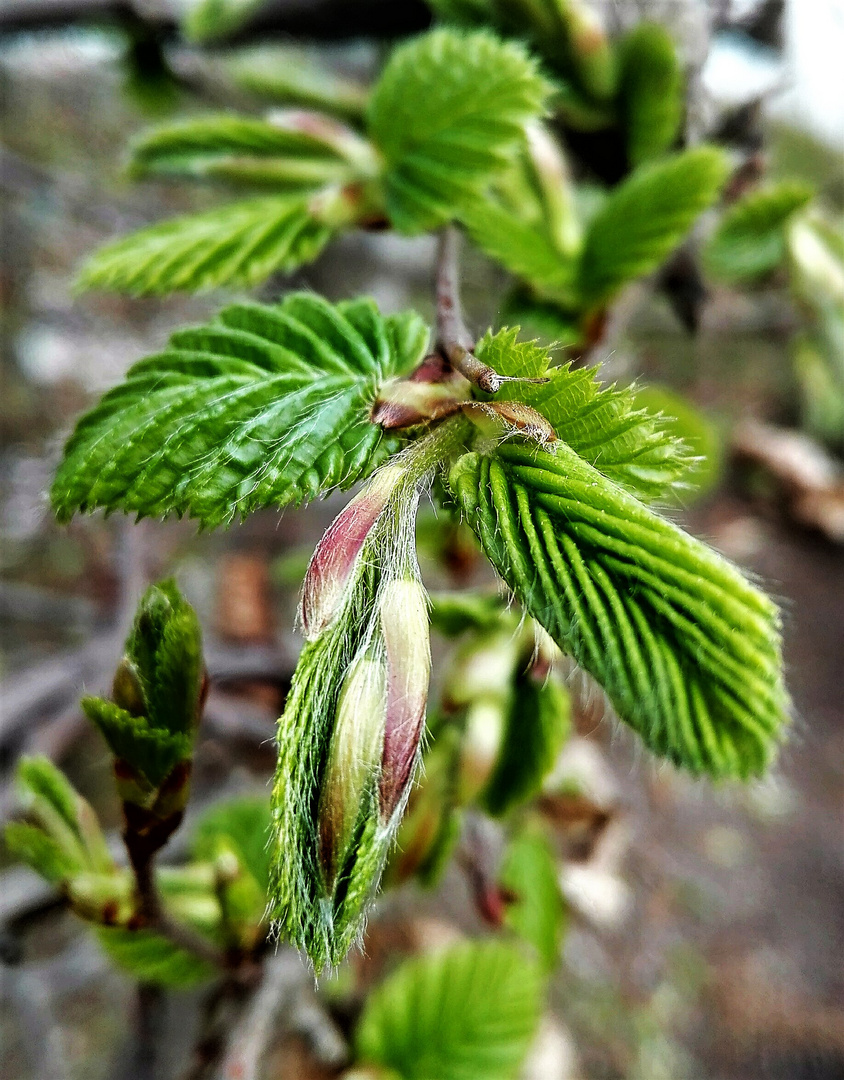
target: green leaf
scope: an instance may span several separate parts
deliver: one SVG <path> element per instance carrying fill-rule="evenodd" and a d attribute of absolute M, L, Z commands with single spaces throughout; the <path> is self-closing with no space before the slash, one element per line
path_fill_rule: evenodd
<path fill-rule="evenodd" d="M 85 861 L 71 853 L 39 827 L 22 822 L 13 821 L 6 824 L 4 831 L 4 838 L 7 851 L 12 858 L 29 866 L 52 884 L 59 885 L 75 874 L 85 869 Z"/>
<path fill-rule="evenodd" d="M 227 286 L 257 284 L 276 272 L 288 272 L 315 259 L 335 233 L 354 219 L 350 205 L 344 207 L 342 195 L 329 189 L 311 196 L 283 195 L 232 203 L 207 212 L 180 217 L 145 228 L 98 250 L 82 268 L 77 284 L 80 289 L 102 289 L 138 295 L 160 295 L 181 290 L 196 292 Z"/>
<path fill-rule="evenodd" d="M 79 796 L 65 776 L 48 758 L 42 755 L 21 757 L 17 767 L 17 783 L 26 804 L 34 800 L 42 802 L 51 808 L 68 828 L 77 834 L 79 827 L 78 820 Z"/>
<path fill-rule="evenodd" d="M 652 751 L 698 774 L 745 777 L 763 772 L 773 757 L 787 722 L 787 697 L 783 686 L 778 612 L 773 602 L 751 585 L 723 558 L 652 512 L 607 479 L 562 441 L 551 452 L 513 441 L 502 443 L 492 458 L 474 453 L 463 456 L 452 469 L 450 485 L 487 556 L 527 610 L 605 691 L 618 716 L 631 726 Z"/>
<path fill-rule="evenodd" d="M 318 48 L 306 49 L 284 45 L 262 45 L 240 51 L 225 63 L 238 86 L 253 93 L 281 103 L 320 109 L 330 114 L 359 120 L 364 113 L 369 94 L 368 87 L 340 74 L 326 63 L 324 52 Z"/>
<path fill-rule="evenodd" d="M 430 594 L 430 617 L 433 628 L 447 638 L 457 637 L 469 630 L 486 630 L 498 626 L 507 607 L 506 600 L 496 593 L 452 592 Z"/>
<path fill-rule="evenodd" d="M 134 177 L 169 176 L 228 181 L 239 184 L 285 189 L 315 189 L 331 183 L 349 182 L 378 172 L 373 148 L 351 129 L 330 118 L 316 113 L 308 114 L 277 111 L 267 120 L 228 114 L 203 116 L 158 127 L 144 133 L 132 144 L 131 169 Z"/>
<path fill-rule="evenodd" d="M 536 965 L 527 961 L 515 947 L 495 942 L 470 942 L 430 955 L 407 961 L 375 990 L 367 1000 L 354 1040 L 361 1061 L 394 1069 L 407 1080 L 512 1080 L 529 1049 L 541 1011 L 542 980 Z"/>
<path fill-rule="evenodd" d="M 543 828 L 537 824 L 528 824 L 510 841 L 503 858 L 500 879 L 501 885 L 514 895 L 514 900 L 506 905 L 505 924 L 534 948 L 546 971 L 551 972 L 558 964 L 566 925 L 566 906 L 559 886 L 556 858 Z"/>
<path fill-rule="evenodd" d="M 496 400 L 518 400 L 536 409 L 550 422 L 558 437 L 605 476 L 647 502 L 664 499 L 684 476 L 690 463 L 689 449 L 670 432 L 662 419 L 639 405 L 634 391 L 615 387 L 602 388 L 597 380 L 595 368 L 549 367 L 550 351 L 536 342 L 517 341 L 518 329 L 505 328 L 495 334 L 487 333 L 476 348 L 476 356 L 502 375 L 525 377 L 549 377 L 548 383 L 536 386 L 522 383 L 505 384 L 496 395 Z"/>
<path fill-rule="evenodd" d="M 150 725 L 146 717 L 136 717 L 111 702 L 92 697 L 83 697 L 80 703 L 85 715 L 98 728 L 115 758 L 132 766 L 133 770 L 143 776 L 152 787 L 158 787 L 169 774 L 177 763 L 191 756 L 193 740 L 189 734 L 173 734 Z"/>
<path fill-rule="evenodd" d="M 101 946 L 111 961 L 139 982 L 175 988 L 186 988 L 212 979 L 219 974 L 215 967 L 183 949 L 178 948 L 162 937 L 146 930 L 127 930 L 120 928 L 98 927 L 95 932 Z"/>
<path fill-rule="evenodd" d="M 67 446 L 52 489 L 53 505 L 60 520 L 69 520 L 75 511 L 102 507 L 146 515 L 189 514 L 207 527 L 227 523 L 260 507 L 298 504 L 336 487 L 346 488 L 372 471 L 395 446 L 368 417 L 379 388 L 387 378 L 408 372 L 423 356 L 428 331 L 415 313 L 383 317 L 368 299 L 332 305 L 312 294 L 296 293 L 271 306 L 240 304 L 225 308 L 210 325 L 175 332 L 166 351 L 135 364 L 124 383 L 109 392 L 79 423 Z"/>
<path fill-rule="evenodd" d="M 787 252 L 786 226 L 793 215 L 809 202 L 814 192 L 804 183 L 787 181 L 752 191 L 728 208 L 708 240 L 703 253 L 705 270 L 713 277 L 726 282 L 742 282 L 758 280 L 770 273 L 784 262 Z"/>
<path fill-rule="evenodd" d="M 628 159 L 634 167 L 659 156 L 672 148 L 678 137 L 683 117 L 685 88 L 683 75 L 677 51 L 669 33 L 659 24 L 642 22 L 630 31 L 621 42 L 620 109 L 626 133 Z"/>
<path fill-rule="evenodd" d="M 505 168 L 527 122 L 542 113 L 548 87 L 536 64 L 518 44 L 500 42 L 492 34 L 440 29 L 396 48 L 370 98 L 368 130 L 386 160 L 385 184 L 389 217 L 400 232 L 417 233 L 435 228 L 451 220 L 461 206 L 480 199 L 483 190 L 496 173 Z"/>
<path fill-rule="evenodd" d="M 683 239 L 700 213 L 713 203 L 726 176 L 727 166 L 723 153 L 711 147 L 702 147 L 680 153 L 641 168 L 611 192 L 587 230 L 580 268 L 580 281 L 584 302 L 593 306 L 604 304 L 625 284 L 656 269 Z"/>
<path fill-rule="evenodd" d="M 540 680 L 532 671 L 517 673 L 506 714 L 500 748 L 493 771 L 480 797 L 481 803 L 491 816 L 501 817 L 539 793 L 546 776 L 553 768 L 570 729 L 570 699 L 565 687 L 552 674 Z"/>
<path fill-rule="evenodd" d="M 666 502 L 678 505 L 686 505 L 711 492 L 721 479 L 724 463 L 724 440 L 716 425 L 686 397 L 660 384 L 647 384 L 635 387 L 635 401 L 637 406 L 650 412 L 673 438 L 687 446 L 694 455 L 683 475 L 683 485 L 672 494 L 667 492 Z"/>
<path fill-rule="evenodd" d="M 217 845 L 221 837 L 229 843 L 244 867 L 249 871 L 266 893 L 269 889 L 270 871 L 269 834 L 271 823 L 270 801 L 268 796 L 242 796 L 215 805 L 204 814 L 195 826 L 192 845 L 193 857 L 198 860 L 212 860 L 215 856 Z"/>
<path fill-rule="evenodd" d="M 234 34 L 247 24 L 265 0 L 191 0 L 182 21 L 182 31 L 187 40 L 199 44 L 205 44 L 221 40 Z"/>

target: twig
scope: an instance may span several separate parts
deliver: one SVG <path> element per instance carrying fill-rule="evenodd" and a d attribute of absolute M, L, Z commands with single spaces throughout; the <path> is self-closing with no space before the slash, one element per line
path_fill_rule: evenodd
<path fill-rule="evenodd" d="M 481 362 L 472 352 L 475 342 L 465 323 L 460 302 L 458 276 L 458 235 L 454 226 L 447 226 L 440 234 L 437 263 L 436 295 L 438 344 L 453 367 L 471 383 L 486 393 L 495 394 L 504 382 L 546 383 L 548 378 L 523 378 L 501 375 L 488 365 Z"/>

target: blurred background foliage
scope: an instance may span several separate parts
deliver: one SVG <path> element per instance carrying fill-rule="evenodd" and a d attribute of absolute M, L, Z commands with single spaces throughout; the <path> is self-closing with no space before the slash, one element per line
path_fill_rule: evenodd
<path fill-rule="evenodd" d="M 564 746 L 543 746 L 506 845 L 478 809 L 503 814 L 498 783 L 519 667 L 534 648 L 530 626 L 501 635 L 499 601 L 467 611 L 434 599 L 438 680 L 428 725 L 442 728 L 408 813 L 389 882 L 362 955 L 351 958 L 318 999 L 284 951 L 274 960 L 241 1030 L 261 1043 L 263 1077 L 339 1076 L 352 1047 L 383 1070 L 396 1064 L 382 1029 L 415 1034 L 387 1010 L 395 980 L 432 979 L 426 953 L 504 923 L 551 974 L 549 1006 L 522 1072 L 525 1078 L 830 1079 L 844 1075 L 844 938 L 840 816 L 844 730 L 841 682 L 844 611 L 844 298 L 842 114 L 829 57 L 844 46 L 839 3 L 634 3 L 595 5 L 618 34 L 648 15 L 676 43 L 689 83 L 686 124 L 692 142 L 712 133 L 729 148 L 733 170 L 730 205 L 701 222 L 694 246 L 682 248 L 653 280 L 625 291 L 612 312 L 613 332 L 597 354 L 609 379 L 643 381 L 650 405 L 668 413 L 701 456 L 698 493 L 673 510 L 690 528 L 769 583 L 787 606 L 786 651 L 799 728 L 775 776 L 743 790 L 705 787 L 643 760 L 576 680 L 571 685 L 571 734 Z M 112 853 L 120 814 L 104 744 L 81 717 L 79 694 L 105 692 L 143 584 L 173 571 L 201 618 L 212 687 L 196 751 L 188 823 L 166 850 L 169 895 L 198 930 L 218 899 L 209 881 L 184 869 L 234 859 L 232 897 L 244 928 L 260 926 L 265 869 L 252 841 L 274 761 L 271 739 L 298 647 L 292 631 L 297 589 L 311 548 L 341 503 L 335 497 L 302 512 L 260 513 L 239 529 L 198 537 L 189 523 L 128 525 L 99 518 L 58 529 L 44 500 L 62 436 L 79 410 L 178 325 L 208 318 L 222 296 L 137 300 L 102 294 L 73 298 L 72 278 L 93 247 L 135 227 L 216 204 L 213 189 L 128 179 L 124 147 L 148 123 L 226 107 L 255 112 L 270 103 L 330 108 L 357 126 L 368 87 L 393 37 L 424 28 L 432 16 L 424 4 L 199 2 L 186 9 L 10 2 L 0 20 L 3 412 L 0 493 L 3 712 L 0 729 L 3 819 L 18 806 L 12 767 L 23 752 L 57 760 L 99 815 Z M 196 960 L 157 952 L 124 929 L 101 931 L 106 952 L 136 977 L 121 973 L 35 876 L 5 854 L 0 877 L 0 1073 L 11 1078 L 197 1076 L 243 1008 L 237 989 L 210 1003 Z M 344 236 L 314 264 L 261 288 L 264 299 L 292 286 L 316 289 L 332 299 L 369 292 L 386 311 L 410 306 L 431 317 L 432 239 L 357 233 Z M 577 73 L 559 110 L 585 220 L 601 201 L 600 187 L 647 153 L 644 140 L 619 144 L 618 106 L 594 70 Z M 466 250 L 463 295 L 473 327 L 514 320 L 549 340 L 561 339 L 560 315 L 526 299 L 478 250 Z M 429 588 L 491 587 L 470 535 L 428 510 L 417 533 Z M 468 0 L 431 5 L 445 18 L 489 20 L 490 3 Z M 261 1016 L 273 1022 L 272 1038 L 254 1034 Z M 566 57 L 548 60 L 565 77 Z M 552 681 L 541 694 L 568 694 Z"/>

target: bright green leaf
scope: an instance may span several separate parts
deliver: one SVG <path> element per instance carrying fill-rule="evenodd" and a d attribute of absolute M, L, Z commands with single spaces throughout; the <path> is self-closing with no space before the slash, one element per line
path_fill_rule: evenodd
<path fill-rule="evenodd" d="M 586 234 L 580 270 L 580 281 L 584 302 L 589 305 L 604 304 L 625 284 L 656 269 L 683 239 L 700 213 L 713 203 L 726 176 L 727 166 L 723 153 L 711 147 L 701 147 L 677 154 L 639 169 L 612 191 L 592 221 Z"/>
<path fill-rule="evenodd" d="M 12 858 L 29 866 L 53 885 L 58 885 L 85 868 L 85 863 L 80 857 L 76 857 L 39 827 L 23 822 L 12 821 L 6 824 L 4 831 L 4 838 L 7 851 Z"/>
<path fill-rule="evenodd" d="M 255 285 L 276 272 L 288 272 L 315 259 L 335 233 L 353 220 L 353 208 L 343 200 L 342 193 L 330 190 L 312 195 L 279 195 L 228 204 L 210 211 L 176 218 L 145 228 L 98 250 L 82 268 L 77 282 L 80 289 L 102 289 L 138 295 L 151 294 L 159 295 L 181 290 L 197 292 L 229 285 Z"/>
<path fill-rule="evenodd" d="M 220 525 L 261 507 L 300 503 L 337 486 L 346 489 L 380 463 L 394 446 L 368 417 L 379 388 L 387 378 L 408 372 L 423 356 L 428 330 L 414 313 L 384 317 L 368 299 L 332 305 L 313 294 L 296 293 L 271 306 L 240 304 L 226 308 L 207 326 L 176 332 L 166 350 L 131 367 L 125 382 L 108 393 L 80 422 L 68 443 L 52 489 L 53 505 L 60 520 L 68 520 L 75 511 L 102 507 L 153 516 L 188 514 L 208 526 Z"/>
<path fill-rule="evenodd" d="M 368 87 L 342 75 L 326 63 L 323 50 L 273 44 L 259 46 L 239 51 L 232 57 L 225 60 L 228 69 L 237 84 L 245 90 L 280 103 L 321 109 L 329 114 L 359 120 L 364 113 L 369 94 Z"/>
<path fill-rule="evenodd" d="M 541 115 L 548 87 L 532 58 L 517 44 L 505 43 L 482 31 L 468 33 L 438 29 L 396 48 L 372 94 L 369 109 L 369 132 L 386 159 L 385 183 L 389 216 L 397 230 L 414 234 L 435 228 L 452 219 L 460 207 L 479 199 L 488 182 L 506 166 L 527 122 Z"/>
<path fill-rule="evenodd" d="M 676 141 L 682 123 L 685 87 L 679 56 L 669 33 L 660 24 L 639 23 L 621 42 L 620 107 L 626 134 L 628 158 L 632 166 L 637 166 L 670 150 Z"/>
<path fill-rule="evenodd" d="M 813 193 L 811 188 L 799 182 L 782 182 L 749 192 L 727 209 L 704 249 L 704 267 L 713 277 L 726 282 L 743 282 L 756 280 L 770 273 L 784 262 L 787 251 L 786 227 L 792 216 L 809 202 Z"/>
<path fill-rule="evenodd" d="M 552 972 L 558 963 L 566 924 L 566 906 L 559 886 L 557 864 L 552 847 L 541 826 L 531 823 L 521 829 L 511 841 L 503 856 L 500 878 L 501 885 L 514 896 L 507 905 L 504 923 L 534 948 L 545 969 Z"/>
<path fill-rule="evenodd" d="M 529 377 L 548 376 L 549 383 L 535 386 L 522 383 L 505 384 L 496 395 L 496 400 L 518 400 L 530 405 L 548 419 L 559 438 L 607 477 L 646 501 L 662 500 L 684 476 L 690 461 L 689 449 L 667 429 L 667 425 L 652 413 L 640 407 L 633 390 L 599 386 L 594 368 L 549 367 L 549 350 L 535 342 L 517 341 L 517 328 L 487 334 L 476 347 L 476 355 L 502 375 Z"/>
<path fill-rule="evenodd" d="M 247 24 L 265 0 L 191 0 L 182 22 L 182 30 L 187 40 L 199 44 L 215 42 L 234 34 Z"/>
<path fill-rule="evenodd" d="M 698 774 L 743 777 L 762 773 L 773 757 L 787 724 L 787 697 L 783 686 L 778 608 L 723 558 L 647 508 L 603 476 L 562 441 L 545 451 L 514 440 L 500 444 L 493 458 L 474 453 L 463 456 L 452 469 L 450 485 L 487 556 L 527 610 L 568 654 L 602 686 L 619 717 L 635 729 L 651 750 Z"/>
<path fill-rule="evenodd" d="M 216 804 L 195 824 L 192 847 L 194 858 L 198 860 L 210 860 L 214 858 L 217 843 L 222 838 L 230 844 L 243 866 L 247 869 L 266 892 L 269 888 L 270 870 L 269 833 L 271 822 L 270 801 L 268 796 L 243 796 Z"/>
<path fill-rule="evenodd" d="M 542 980 L 537 968 L 514 947 L 495 942 L 471 942 L 407 961 L 368 997 L 354 1040 L 361 1061 L 395 1069 L 406 1080 L 512 1080 L 529 1048 L 541 1011 Z"/>
<path fill-rule="evenodd" d="M 186 950 L 178 948 L 162 937 L 146 930 L 128 930 L 110 927 L 98 927 L 95 932 L 99 942 L 111 961 L 121 968 L 136 981 L 175 988 L 184 988 L 208 981 L 219 974 L 214 967 Z"/>

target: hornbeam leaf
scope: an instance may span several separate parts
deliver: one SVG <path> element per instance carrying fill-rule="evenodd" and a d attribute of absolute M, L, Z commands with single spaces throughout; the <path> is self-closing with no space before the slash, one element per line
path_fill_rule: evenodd
<path fill-rule="evenodd" d="M 467 942 L 430 955 L 408 960 L 368 997 L 356 1034 L 356 1049 L 362 1062 L 393 1068 L 406 1080 L 512 1080 L 527 1052 L 539 1019 L 542 979 L 537 965 L 528 961 L 517 948 L 497 942 Z"/>
<path fill-rule="evenodd" d="M 580 268 L 580 283 L 584 301 L 591 306 L 603 304 L 626 283 L 657 268 L 685 236 L 699 214 L 713 202 L 726 176 L 726 160 L 720 151 L 710 147 L 700 147 L 671 156 L 637 170 L 609 195 L 587 230 Z"/>
<path fill-rule="evenodd" d="M 529 613 L 547 629 L 558 645 L 602 686 L 620 718 L 633 727 L 652 751 L 694 772 L 720 777 L 746 777 L 761 773 L 771 761 L 786 724 L 787 698 L 782 679 L 778 612 L 773 602 L 747 582 L 730 563 L 611 483 L 563 442 L 555 444 L 554 453 L 512 441 L 501 444 L 492 458 L 472 452 L 459 459 L 449 476 L 452 490 L 488 557 Z"/>
<path fill-rule="evenodd" d="M 672 434 L 660 416 L 649 408 L 639 408 L 634 390 L 600 386 L 593 368 L 549 367 L 550 351 L 537 343 L 517 340 L 518 329 L 505 328 L 494 334 L 489 333 L 477 344 L 476 355 L 502 375 L 525 377 L 549 377 L 546 384 L 536 386 L 524 383 L 504 384 L 496 396 L 496 400 L 519 400 L 531 406 L 548 419 L 560 439 L 611 480 L 648 502 L 667 498 L 686 473 L 692 460 L 689 448 Z"/>
<path fill-rule="evenodd" d="M 726 282 L 750 281 L 764 277 L 784 262 L 787 252 L 786 226 L 793 215 L 807 204 L 813 193 L 811 188 L 799 182 L 784 182 L 749 192 L 727 210 L 704 248 L 704 267 L 712 276 Z"/>
<path fill-rule="evenodd" d="M 180 290 L 201 291 L 228 285 L 253 285 L 278 271 L 288 272 L 315 259 L 337 230 L 352 222 L 354 210 L 339 190 L 330 188 L 312 195 L 281 195 L 231 203 L 207 212 L 180 217 L 145 228 L 100 249 L 83 267 L 77 283 L 81 289 L 97 288 L 133 294 L 164 294 Z"/>
<path fill-rule="evenodd" d="M 189 515 L 212 527 L 261 507 L 301 503 L 337 486 L 345 488 L 373 470 L 394 447 L 368 417 L 379 388 L 387 378 L 407 372 L 424 354 L 428 330 L 414 313 L 383 317 L 371 301 L 361 299 L 334 305 L 312 294 L 288 294 L 279 305 L 237 304 L 224 309 L 210 325 L 176 332 L 164 352 L 141 361 L 81 420 L 67 444 L 52 489 L 53 506 L 60 520 L 99 507 L 152 516 Z"/>
<path fill-rule="evenodd" d="M 395 49 L 371 97 L 368 116 L 370 135 L 386 159 L 385 182 L 388 212 L 395 227 L 404 233 L 416 233 L 432 229 L 454 218 L 457 208 L 479 198 L 490 179 L 508 164 L 511 152 L 522 135 L 525 123 L 542 114 L 548 88 L 535 63 L 520 45 L 502 42 L 489 33 L 438 29 Z"/>
<path fill-rule="evenodd" d="M 134 176 L 158 175 L 220 180 L 278 189 L 312 189 L 377 173 L 374 149 L 353 130 L 333 119 L 319 114 L 278 110 L 266 120 L 229 114 L 204 116 L 158 127 L 143 133 L 132 145 L 131 170 Z"/>
<path fill-rule="evenodd" d="M 684 106 L 684 82 L 678 54 L 670 35 L 661 25 L 642 22 L 625 36 L 621 44 L 620 107 L 626 132 L 628 157 L 631 164 L 636 166 L 669 150 L 675 142 L 681 125 Z"/>

